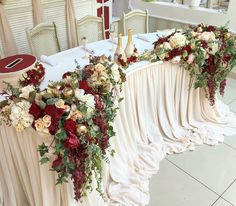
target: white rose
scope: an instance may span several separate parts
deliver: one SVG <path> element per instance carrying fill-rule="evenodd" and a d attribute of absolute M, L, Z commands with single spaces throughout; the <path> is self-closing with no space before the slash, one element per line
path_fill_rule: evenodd
<path fill-rule="evenodd" d="M 180 33 L 178 33 L 174 34 L 174 35 L 170 37 L 170 44 L 172 48 L 179 47 L 183 47 L 186 43 L 186 39 L 185 35 L 184 35 Z"/>
<path fill-rule="evenodd" d="M 208 45 L 209 47 L 207 50 L 208 53 L 214 55 L 215 55 L 215 54 L 219 49 L 219 47 L 217 43 L 211 43 Z"/>
<path fill-rule="evenodd" d="M 21 89 L 22 94 L 21 92 L 20 97 L 27 99 L 29 98 L 29 96 L 30 92 L 31 92 L 35 91 L 35 87 L 33 85 L 29 85 L 24 87 Z"/>
<path fill-rule="evenodd" d="M 170 61 L 174 64 L 176 64 L 180 62 L 181 60 L 181 56 L 177 56 L 175 57 Z"/>
<path fill-rule="evenodd" d="M 187 59 L 188 64 L 194 63 L 193 62 L 195 59 L 195 55 L 194 54 L 190 54 L 188 57 L 188 61 Z"/>
<path fill-rule="evenodd" d="M 113 77 L 116 82 L 118 82 L 120 80 L 120 76 L 119 67 L 115 62 L 111 68 Z"/>
<path fill-rule="evenodd" d="M 172 50 L 170 49 L 172 49 L 170 44 L 168 42 L 164 42 L 163 45 L 164 49 Z"/>
<path fill-rule="evenodd" d="M 79 100 L 83 102 L 87 101 L 86 100 L 85 95 L 84 96 L 85 91 L 82 89 L 78 89 L 78 87 L 75 91 L 75 97 Z"/>

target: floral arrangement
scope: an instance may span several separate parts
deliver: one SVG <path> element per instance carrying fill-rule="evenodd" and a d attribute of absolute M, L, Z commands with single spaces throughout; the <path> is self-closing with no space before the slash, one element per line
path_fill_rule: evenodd
<path fill-rule="evenodd" d="M 157 59 L 174 63 L 178 63 L 190 72 L 191 77 L 195 78 L 194 88 L 204 88 L 211 105 L 214 105 L 217 88 L 223 96 L 226 84 L 226 78 L 229 73 L 236 64 L 236 37 L 229 32 L 227 28 L 223 27 L 208 26 L 203 24 L 201 24 L 191 28 L 184 32 L 176 31 L 168 36 L 160 38 L 154 43 L 154 54 L 158 57 Z"/>
<path fill-rule="evenodd" d="M 52 162 L 51 169 L 58 173 L 57 184 L 67 182 L 69 177 L 73 180 L 75 198 L 78 202 L 87 192 L 92 190 L 92 183 L 94 176 L 96 180 L 96 190 L 104 197 L 101 186 L 102 176 L 102 162 L 104 158 L 108 162 L 108 154 L 113 155 L 114 151 L 110 148 L 109 139 L 115 135 L 113 124 L 118 108 L 116 102 L 122 100 L 117 98 L 120 91 L 125 80 L 125 76 L 121 69 L 116 63 L 112 63 L 108 58 L 103 56 L 91 58 L 90 64 L 81 69 L 77 68 L 74 72 L 68 72 L 64 74 L 61 81 L 50 83 L 47 88 L 41 91 L 38 88 L 44 70 L 42 66 L 38 65 L 36 72 L 30 71 L 23 75 L 22 83 L 20 88 L 15 88 L 8 84 L 5 93 L 6 99 L 0 103 L 0 123 L 4 122 L 15 127 L 17 131 L 21 131 L 29 127 L 33 127 L 38 133 L 48 134 L 52 136 L 52 140 L 51 144 L 43 143 L 37 147 L 41 157 L 40 164 Z"/>
<path fill-rule="evenodd" d="M 124 55 L 120 54 L 121 55 L 118 55 L 117 59 L 117 63 L 123 67 L 123 68 L 127 68 L 130 64 L 137 62 L 138 62 L 139 58 L 137 57 L 139 57 L 137 48 L 134 48 L 133 54 L 129 57 L 128 58 Z"/>

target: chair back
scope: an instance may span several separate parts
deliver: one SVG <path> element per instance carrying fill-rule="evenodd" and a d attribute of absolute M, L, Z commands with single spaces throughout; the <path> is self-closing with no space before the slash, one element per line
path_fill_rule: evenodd
<path fill-rule="evenodd" d="M 136 9 L 137 10 L 133 10 L 128 13 L 127 14 L 123 13 L 123 25 L 124 35 L 127 35 L 129 29 L 132 29 L 133 33 L 133 34 L 144 33 L 148 33 L 148 10 L 144 11 Z"/>
<path fill-rule="evenodd" d="M 45 55 L 49 56 L 53 54 L 57 53 L 61 51 L 60 43 L 59 43 L 57 30 L 56 26 L 54 22 L 50 23 L 41 23 L 31 29 L 27 28 L 26 31 L 29 44 L 32 54 L 36 56 L 38 59 L 41 55 Z"/>
<path fill-rule="evenodd" d="M 78 43 L 81 44 L 81 39 L 85 36 L 89 43 L 105 39 L 104 24 L 103 17 L 99 17 L 88 15 L 77 21 L 76 20 L 77 37 Z"/>

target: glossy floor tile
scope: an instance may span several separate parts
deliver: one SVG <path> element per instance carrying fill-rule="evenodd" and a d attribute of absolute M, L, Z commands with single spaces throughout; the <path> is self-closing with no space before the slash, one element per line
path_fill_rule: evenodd
<path fill-rule="evenodd" d="M 149 206 L 236 206 L 236 135 L 225 137 L 225 143 L 212 147 L 206 145 L 198 146 L 195 151 L 179 154 L 167 156 L 165 160 L 161 162 L 158 174 L 152 177 L 150 181 L 150 202 Z M 219 97 L 223 102 L 230 106 L 231 110 L 236 113 L 236 80 L 230 79 L 229 78 L 224 97 Z"/>
<path fill-rule="evenodd" d="M 216 200 L 218 201 L 211 206 L 231 206 L 233 205 L 223 199 L 221 197 L 219 200 Z"/>
<path fill-rule="evenodd" d="M 212 147 L 206 145 L 200 146 L 193 152 L 186 152 L 182 154 L 168 156 L 167 158 L 172 162 L 202 183 L 220 195 L 224 192 L 227 187 L 233 182 L 236 176 L 236 150 L 224 144 L 220 144 L 220 145 Z"/>
<path fill-rule="evenodd" d="M 224 198 L 230 202 L 234 205 L 236 205 L 236 182 L 234 182 L 227 190 L 222 196 Z"/>
<path fill-rule="evenodd" d="M 219 99 L 225 103 L 225 104 L 229 104 L 233 102 L 235 99 L 236 101 L 236 95 L 231 95 L 235 92 L 236 94 L 236 87 L 233 87 L 229 85 L 225 88 L 225 93 L 223 97 L 222 96 L 218 94 L 218 99 Z"/>
<path fill-rule="evenodd" d="M 229 136 L 225 137 L 224 144 L 225 144 L 235 149 L 236 151 L 236 135 L 232 135 L 234 136 Z"/>
<path fill-rule="evenodd" d="M 231 110 L 232 111 L 236 113 L 236 100 L 235 100 L 229 104 L 229 106 Z M 234 92 L 236 93 L 236 87 Z"/>
<path fill-rule="evenodd" d="M 160 169 L 157 175 L 153 176 L 150 181 L 150 202 L 149 206 L 209 206 L 213 204 L 217 200 L 219 196 L 214 193 L 202 185 L 194 179 L 166 160 L 163 160 L 160 165 Z"/>

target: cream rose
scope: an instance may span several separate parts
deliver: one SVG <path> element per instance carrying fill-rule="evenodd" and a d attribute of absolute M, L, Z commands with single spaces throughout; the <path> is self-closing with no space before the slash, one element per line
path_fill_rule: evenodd
<path fill-rule="evenodd" d="M 45 127 L 45 123 L 42 118 L 40 118 L 36 120 L 34 124 L 35 127 L 37 131 L 43 132 L 41 131 L 43 131 Z"/>
<path fill-rule="evenodd" d="M 65 108 L 65 104 L 64 100 L 61 99 L 59 100 L 55 103 L 55 106 L 58 108 L 63 108 L 64 109 Z"/>
<path fill-rule="evenodd" d="M 74 120 L 74 121 L 78 119 L 79 120 L 83 118 L 83 114 L 78 110 L 77 110 L 72 113 L 70 118 Z"/>
<path fill-rule="evenodd" d="M 44 124 L 45 127 L 49 127 L 51 124 L 51 116 L 49 115 L 45 115 L 42 120 L 43 120 Z"/>
<path fill-rule="evenodd" d="M 95 69 L 98 73 L 99 72 L 105 71 L 105 67 L 100 63 L 99 62 L 96 66 L 95 64 Z"/>

